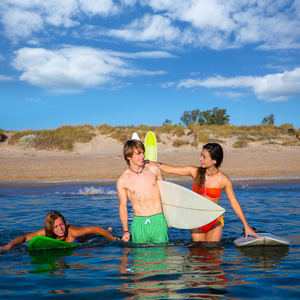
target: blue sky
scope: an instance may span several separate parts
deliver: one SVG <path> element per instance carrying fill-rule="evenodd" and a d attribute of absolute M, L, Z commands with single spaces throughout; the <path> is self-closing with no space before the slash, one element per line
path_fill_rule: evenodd
<path fill-rule="evenodd" d="M 198 109 L 202 111 L 215 108 L 226 109 L 232 125 L 259 125 L 264 117 L 275 114 L 275 126 L 290 123 L 299 129 L 300 95 L 300 1 L 278 0 L 242 0 L 238 1 L 204 0 L 43 0 L 1 0 L 0 7 L 1 26 L 0 67 L 1 111 L 0 130 L 51 129 L 65 125 L 104 124 L 115 125 L 161 125 L 167 119 L 177 125 L 184 111 Z"/>

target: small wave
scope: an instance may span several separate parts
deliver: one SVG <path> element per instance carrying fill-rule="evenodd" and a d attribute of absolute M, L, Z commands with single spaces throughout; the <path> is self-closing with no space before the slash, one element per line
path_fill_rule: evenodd
<path fill-rule="evenodd" d="M 100 194 L 105 195 L 116 195 L 117 193 L 117 191 L 111 190 L 105 190 L 105 189 L 101 187 L 97 188 L 91 187 L 86 187 L 84 188 L 79 190 L 78 194 L 83 195 L 96 195 Z"/>

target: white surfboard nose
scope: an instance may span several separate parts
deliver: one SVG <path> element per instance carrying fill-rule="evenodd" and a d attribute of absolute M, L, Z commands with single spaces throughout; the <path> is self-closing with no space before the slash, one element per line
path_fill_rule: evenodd
<path fill-rule="evenodd" d="M 170 226 L 181 229 L 194 229 L 206 225 L 221 216 L 225 211 L 225 209 L 202 196 L 186 188 L 170 182 L 164 181 L 158 181 L 164 217 Z"/>

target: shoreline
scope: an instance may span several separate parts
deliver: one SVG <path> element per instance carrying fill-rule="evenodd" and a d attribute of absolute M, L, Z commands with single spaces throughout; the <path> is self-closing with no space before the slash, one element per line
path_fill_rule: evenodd
<path fill-rule="evenodd" d="M 82 144 L 76 144 L 73 151 L 69 152 L 54 150 L 21 149 L 20 147 L 11 146 L 6 142 L 0 144 L 0 188 L 29 188 L 82 185 L 93 186 L 102 186 L 115 185 L 118 178 L 128 167 L 123 157 L 123 143 L 102 135 L 97 135 L 92 141 Z M 222 140 L 222 146 L 224 153 L 224 160 L 220 169 L 224 173 L 232 180 L 233 186 L 238 187 L 295 183 L 300 185 L 300 161 L 299 150 L 300 142 L 292 146 L 284 146 L 276 144 L 267 144 L 263 142 L 251 142 L 247 148 L 234 148 L 235 137 Z M 178 138 L 168 134 L 161 134 L 158 146 L 158 161 L 171 165 L 180 166 L 198 166 L 202 146 L 200 143 L 197 148 L 190 145 L 179 147 L 173 147 L 173 142 Z M 163 173 L 166 180 L 182 185 L 192 185 L 192 178 Z"/>
<path fill-rule="evenodd" d="M 81 178 L 73 179 L 42 180 L 36 179 L 24 179 L 12 180 L 8 179 L 4 180 L 0 180 L 0 188 L 36 188 L 45 187 L 68 186 L 75 186 L 79 185 L 81 186 L 85 185 L 90 186 L 106 186 L 115 185 L 117 180 L 115 179 L 101 179 L 89 178 L 85 179 Z M 267 185 L 290 184 L 300 184 L 300 177 L 264 177 L 260 178 L 246 177 L 239 178 L 231 178 L 232 183 L 234 187 L 256 186 Z M 192 179 L 170 178 L 165 178 L 165 180 L 181 185 L 185 186 L 194 184 Z"/>

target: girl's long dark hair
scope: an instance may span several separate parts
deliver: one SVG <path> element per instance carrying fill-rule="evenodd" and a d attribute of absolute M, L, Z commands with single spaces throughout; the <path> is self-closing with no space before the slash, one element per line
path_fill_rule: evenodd
<path fill-rule="evenodd" d="M 203 149 L 204 151 L 204 149 L 208 151 L 212 160 L 216 160 L 216 165 L 215 163 L 216 168 L 219 168 L 223 160 L 223 150 L 221 146 L 217 143 L 209 143 L 205 145 L 204 144 Z M 197 171 L 196 173 L 195 180 L 196 187 L 203 186 L 205 185 L 205 176 L 206 168 L 203 168 L 200 166 Z"/>

